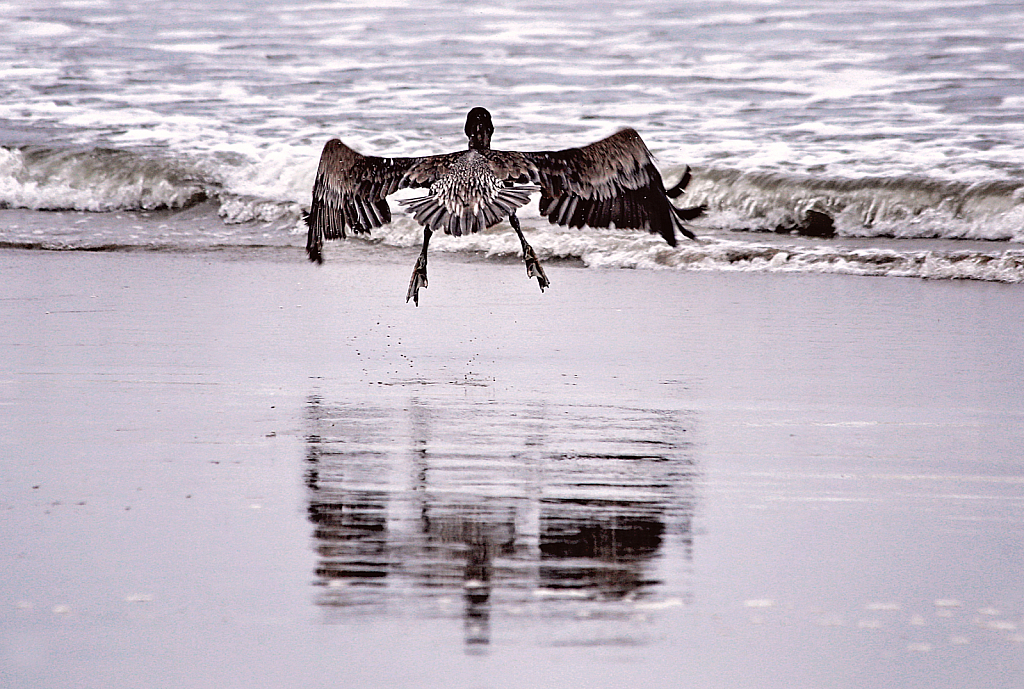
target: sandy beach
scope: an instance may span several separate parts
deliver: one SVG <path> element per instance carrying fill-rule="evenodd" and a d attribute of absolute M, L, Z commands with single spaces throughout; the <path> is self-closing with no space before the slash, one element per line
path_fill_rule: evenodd
<path fill-rule="evenodd" d="M 1019 687 L 1024 679 L 1024 474 L 1021 461 L 1024 442 L 1024 300 L 1017 285 L 838 276 L 580 269 L 575 263 L 547 263 L 552 288 L 542 295 L 519 263 L 435 254 L 419 309 L 403 301 L 415 252 L 352 243 L 337 246 L 320 269 L 287 252 L 0 252 L 0 418 L 3 602 L 0 612 L 0 678 L 10 687 L 626 687 Z"/>

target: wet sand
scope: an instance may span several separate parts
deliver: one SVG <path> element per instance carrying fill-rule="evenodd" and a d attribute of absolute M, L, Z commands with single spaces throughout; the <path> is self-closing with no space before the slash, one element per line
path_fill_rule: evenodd
<path fill-rule="evenodd" d="M 1024 405 L 1024 304 L 1019 287 L 978 283 L 802 275 L 599 270 L 549 263 L 550 290 L 542 295 L 520 266 L 435 254 L 419 309 L 403 302 L 414 254 L 356 244 L 336 247 L 320 269 L 281 251 L 179 254 L 0 251 L 0 420 L 3 599 L 0 611 L 0 675 L 8 686 L 55 687 L 623 687 L 1019 687 L 1024 680 Z"/>

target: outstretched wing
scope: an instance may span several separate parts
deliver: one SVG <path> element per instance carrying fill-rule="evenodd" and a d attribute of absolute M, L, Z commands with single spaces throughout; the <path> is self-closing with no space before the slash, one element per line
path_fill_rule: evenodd
<path fill-rule="evenodd" d="M 322 246 L 325 239 L 346 238 L 346 230 L 356 233 L 366 233 L 391 221 L 391 212 L 386 197 L 401 188 L 412 186 L 428 186 L 449 167 L 452 155 L 394 158 L 361 155 L 337 139 L 332 139 L 324 145 L 313 189 L 311 208 L 306 218 L 308 229 L 306 251 L 311 262 L 323 263 Z"/>
<path fill-rule="evenodd" d="M 676 245 L 676 230 L 691 238 L 696 237 L 682 225 L 681 220 L 695 218 L 703 209 L 677 209 L 670 202 L 660 174 L 654 164 L 652 155 L 636 131 L 632 129 L 625 129 L 609 137 L 583 147 L 547 152 L 523 153 L 542 189 L 538 210 L 552 223 L 572 227 L 611 227 L 642 229 L 661 235 L 672 247 Z M 685 183 L 673 187 L 674 196 L 679 196 Z"/>

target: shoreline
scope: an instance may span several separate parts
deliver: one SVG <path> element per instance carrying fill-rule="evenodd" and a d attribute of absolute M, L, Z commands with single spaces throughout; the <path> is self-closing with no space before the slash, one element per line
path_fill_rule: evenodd
<path fill-rule="evenodd" d="M 822 239 L 770 232 L 731 231 L 694 225 L 698 241 L 685 241 L 672 250 L 658 238 L 641 232 L 583 231 L 551 226 L 530 206 L 522 218 L 527 235 L 543 264 L 567 261 L 593 268 L 620 268 L 690 272 L 744 272 L 830 274 L 960 280 L 1017 284 L 1024 282 L 1024 251 L 1019 244 L 972 239 L 943 239 L 840 236 Z M 259 253 L 269 257 L 277 251 L 285 261 L 301 255 L 306 233 L 294 210 L 267 222 L 226 222 L 210 202 L 180 210 L 94 213 L 71 211 L 43 212 L 0 208 L 0 215 L 7 228 L 0 250 L 28 250 L 177 253 Z M 353 238 L 326 244 L 327 262 L 363 259 L 390 261 L 399 252 L 415 251 L 421 244 L 421 230 L 410 218 L 399 215 L 394 222 L 375 231 L 372 239 Z M 507 227 L 463 237 L 436 236 L 431 246 L 431 256 L 450 255 L 468 260 L 521 261 L 518 239 Z"/>

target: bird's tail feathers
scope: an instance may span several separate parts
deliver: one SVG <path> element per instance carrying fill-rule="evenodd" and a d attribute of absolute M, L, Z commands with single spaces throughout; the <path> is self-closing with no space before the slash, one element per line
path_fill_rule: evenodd
<path fill-rule="evenodd" d="M 419 223 L 432 231 L 441 231 L 456 236 L 478 232 L 490 227 L 508 218 L 511 213 L 529 202 L 531 193 L 539 191 L 540 187 L 524 185 L 499 189 L 491 199 L 479 203 L 475 212 L 468 204 L 455 212 L 446 205 L 441 197 L 433 195 L 398 201 L 407 207 Z"/>

